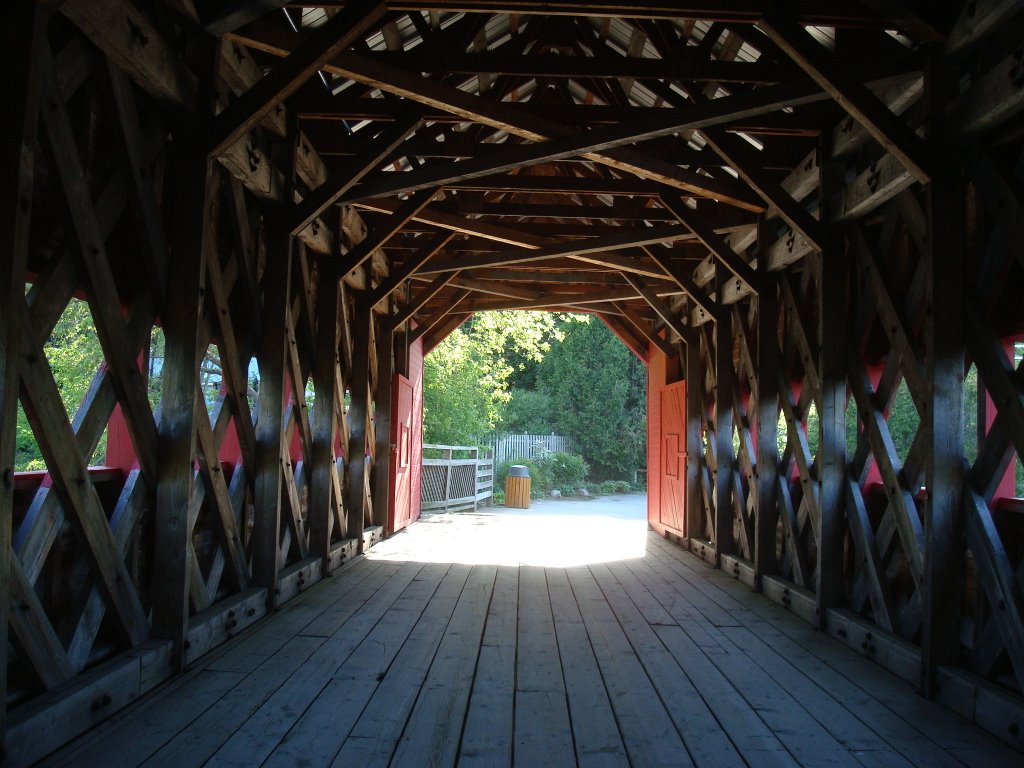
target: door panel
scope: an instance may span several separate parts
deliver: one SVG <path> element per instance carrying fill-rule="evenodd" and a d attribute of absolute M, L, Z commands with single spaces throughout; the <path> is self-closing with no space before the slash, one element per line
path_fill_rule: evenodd
<path fill-rule="evenodd" d="M 659 486 L 660 490 L 658 521 L 662 527 L 680 535 L 684 534 L 686 484 L 686 474 L 685 381 L 662 387 L 660 408 L 661 430 Z"/>
<path fill-rule="evenodd" d="M 412 454 L 412 419 L 413 388 L 411 382 L 401 375 L 396 375 L 393 388 L 391 448 L 389 460 L 390 477 L 392 493 L 389 502 L 388 531 L 393 532 L 402 528 L 409 524 L 412 518 L 411 500 Z"/>

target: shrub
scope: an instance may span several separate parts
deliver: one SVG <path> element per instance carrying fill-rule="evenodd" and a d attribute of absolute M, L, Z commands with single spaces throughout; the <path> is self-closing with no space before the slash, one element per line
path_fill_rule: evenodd
<path fill-rule="evenodd" d="M 554 485 L 549 462 L 522 458 L 516 458 L 500 462 L 495 468 L 495 488 L 505 489 L 509 468 L 513 465 L 525 465 L 528 469 L 531 479 L 531 496 L 538 499 L 549 492 Z"/>
<path fill-rule="evenodd" d="M 581 455 L 558 451 L 551 454 L 547 462 L 550 466 L 553 484 L 578 486 L 585 478 L 589 469 L 588 465 Z"/>

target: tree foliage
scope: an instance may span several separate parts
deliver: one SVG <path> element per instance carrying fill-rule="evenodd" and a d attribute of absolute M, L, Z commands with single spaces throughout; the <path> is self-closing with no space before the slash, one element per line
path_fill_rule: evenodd
<path fill-rule="evenodd" d="M 448 444 L 470 443 L 494 429 L 501 421 L 504 408 L 510 400 L 509 383 L 514 375 L 538 364 L 554 342 L 561 337 L 562 316 L 550 313 L 511 311 L 479 313 L 453 332 L 425 358 L 424 381 L 424 436 L 426 442 Z"/>
<path fill-rule="evenodd" d="M 646 438 L 646 372 L 643 366 L 600 320 L 589 318 L 564 327 L 564 339 L 547 354 L 537 371 L 538 389 L 548 396 L 552 405 L 552 417 L 558 430 L 575 439 L 578 448 L 589 464 L 595 479 L 632 479 L 634 471 L 645 466 Z"/>

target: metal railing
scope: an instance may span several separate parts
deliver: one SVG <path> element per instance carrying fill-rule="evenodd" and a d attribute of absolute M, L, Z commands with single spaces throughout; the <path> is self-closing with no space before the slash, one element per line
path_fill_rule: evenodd
<path fill-rule="evenodd" d="M 431 444 L 424 444 L 424 457 L 422 461 L 421 486 L 421 511 L 475 509 L 479 503 L 490 498 L 493 490 L 494 462 L 490 449 L 484 452 L 488 455 L 481 457 L 479 448 L 475 446 L 458 446 Z"/>

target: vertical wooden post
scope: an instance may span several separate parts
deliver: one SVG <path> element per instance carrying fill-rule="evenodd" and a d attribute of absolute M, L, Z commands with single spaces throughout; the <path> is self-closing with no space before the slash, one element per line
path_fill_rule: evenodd
<path fill-rule="evenodd" d="M 357 541 L 358 552 L 363 552 L 363 534 L 365 526 L 365 478 L 366 426 L 368 417 L 370 333 L 372 318 L 372 308 L 369 304 L 366 290 L 355 294 L 355 306 L 352 318 L 352 365 L 349 381 L 350 388 L 348 466 L 348 534 Z"/>
<path fill-rule="evenodd" d="M 754 555 L 755 580 L 759 589 L 761 576 L 777 573 L 776 534 L 778 520 L 777 497 L 778 467 L 777 437 L 779 405 L 778 376 L 779 371 L 778 322 L 778 301 L 776 283 L 767 270 L 768 258 L 759 258 L 759 268 L 762 278 L 762 290 L 757 299 L 757 378 L 756 382 L 757 420 L 757 491 Z M 764 231 L 764 218 L 760 217 L 758 233 L 760 250 L 763 255 L 770 242 Z"/>
<path fill-rule="evenodd" d="M 963 410 L 965 250 L 964 215 L 964 185 L 958 173 L 958 166 L 948 150 L 943 128 L 945 100 L 940 53 L 934 49 L 928 53 L 925 81 L 929 136 L 935 161 L 932 182 L 927 189 L 928 237 L 928 282 L 925 313 L 927 374 L 931 389 L 921 424 L 928 438 L 925 470 L 927 491 L 923 525 L 925 553 L 923 589 L 922 672 L 921 689 L 927 695 L 935 695 L 937 667 L 957 662 L 960 652 L 959 630 L 965 527 L 963 508 L 964 415 Z M 979 402 L 985 394 L 979 390 Z"/>
<path fill-rule="evenodd" d="M 845 434 L 847 324 L 847 297 L 848 263 L 845 240 L 833 235 L 818 256 L 819 346 L 821 391 L 819 395 L 820 439 L 818 460 L 820 491 L 819 495 L 820 513 L 816 594 L 816 625 L 823 628 L 827 609 L 843 602 L 843 534 L 844 486 L 846 473 Z M 824 138 L 819 153 L 820 185 L 823 202 L 820 214 L 823 220 L 829 219 L 828 202 L 839 180 L 836 166 L 831 160 L 831 149 Z"/>
<path fill-rule="evenodd" d="M 184 667 L 189 603 L 188 573 L 189 509 L 195 490 L 193 463 L 195 452 L 195 406 L 199 391 L 199 325 L 204 305 L 207 250 L 211 243 L 209 208 L 212 204 L 212 166 L 198 140 L 194 143 L 182 142 L 175 158 L 174 205 L 176 223 L 171 244 L 173 255 L 168 268 L 168 295 L 175 299 L 166 302 L 162 320 L 165 340 L 161 413 L 158 448 L 153 599 L 153 635 L 174 640 L 174 662 L 179 671 Z"/>
<path fill-rule="evenodd" d="M 373 520 L 376 525 L 387 525 L 390 497 L 393 490 L 390 486 L 390 460 L 392 448 L 391 442 L 392 396 L 394 364 L 394 332 L 389 323 L 384 321 L 378 324 L 376 337 L 377 373 L 377 388 L 375 396 L 375 459 L 373 483 Z M 391 304 L 390 298 L 385 304 L 390 310 Z"/>
<path fill-rule="evenodd" d="M 314 375 L 313 446 L 309 508 L 310 554 L 323 559 L 324 573 L 328 573 L 328 559 L 330 547 L 330 523 L 332 515 L 332 494 L 334 486 L 335 458 L 338 418 L 335 407 L 339 361 L 339 278 L 336 259 L 323 259 L 320 263 L 316 302 L 316 327 Z"/>
<path fill-rule="evenodd" d="M 715 356 L 716 378 L 715 407 L 716 440 L 715 453 L 716 466 L 715 491 L 714 541 L 717 555 L 732 554 L 734 550 L 732 496 L 733 474 L 735 467 L 732 441 L 734 428 L 733 391 L 735 376 L 731 311 L 727 309 L 721 312 L 716 323 L 715 334 L 716 343 Z M 719 298 L 723 295 L 723 288 L 732 276 L 721 266 L 716 266 L 716 283 Z"/>
<path fill-rule="evenodd" d="M 0 187 L 0 626 L 6 634 L 8 625 L 15 453 L 19 379 L 17 350 L 22 333 L 26 267 L 32 207 L 33 172 L 39 109 L 40 87 L 38 47 L 44 43 L 46 28 L 45 14 L 33 4 L 16 4 L 9 11 L 3 29 L 1 60 L 5 71 L 19 74 L 9 79 L 6 117 L 0 124 L 0 177 L 5 181 Z M 4 763 L 4 745 L 7 669 L 7 639 L 0 646 L 0 763 Z"/>
<path fill-rule="evenodd" d="M 702 458 L 701 427 L 702 423 L 701 404 L 701 391 L 704 385 L 701 363 L 699 334 L 694 333 L 685 345 L 686 413 L 685 437 L 687 458 L 686 465 L 686 525 L 685 532 L 688 539 L 693 538 L 701 533 L 703 526 L 703 513 L 699 481 Z M 648 474 L 649 482 L 651 474 L 649 470 Z"/>
<path fill-rule="evenodd" d="M 284 395 L 289 332 L 287 325 L 288 304 L 290 299 L 291 255 L 291 238 L 287 231 L 271 226 L 265 226 L 266 266 L 263 278 L 263 298 L 262 335 L 257 354 L 260 378 L 256 432 L 255 516 L 253 530 L 253 585 L 267 588 L 269 605 L 274 606 L 279 563 L 280 519 L 282 476 L 287 460 L 283 434 Z"/>

